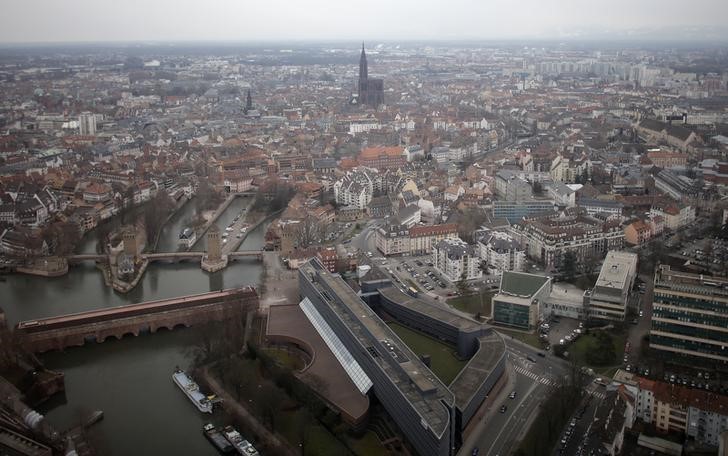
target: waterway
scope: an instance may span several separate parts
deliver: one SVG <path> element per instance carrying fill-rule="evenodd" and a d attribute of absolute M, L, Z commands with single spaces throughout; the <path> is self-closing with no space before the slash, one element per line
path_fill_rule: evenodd
<path fill-rule="evenodd" d="M 195 335 L 192 329 L 128 338 L 46 354 L 42 358 L 49 368 L 64 372 L 66 376 L 66 398 L 56 398 L 39 410 L 61 428 L 78 421 L 80 414 L 87 411 L 104 410 L 105 419 L 93 427 L 91 433 L 104 455 L 212 455 L 216 454 L 201 432 L 203 423 L 220 418 L 199 413 L 172 381 L 171 375 L 175 366 L 186 367 L 189 363 L 189 354 Z M 231 263 L 224 271 L 212 274 L 202 271 L 197 263 L 151 264 L 139 285 L 127 295 L 117 294 L 105 286 L 99 271 L 92 265 L 73 267 L 67 276 L 50 279 L 21 275 L 8 276 L 6 282 L 0 282 L 0 303 L 10 324 L 23 320 L 216 290 L 259 283 L 262 270 L 260 263 L 253 258 Z M 171 220 L 160 241 L 160 247 L 176 245 L 176 239 L 187 214 L 195 210 L 191 201 Z M 238 197 L 216 223 L 223 229 L 249 202 Z M 240 250 L 260 249 L 263 244 L 264 231 L 262 227 L 250 233 Z"/>

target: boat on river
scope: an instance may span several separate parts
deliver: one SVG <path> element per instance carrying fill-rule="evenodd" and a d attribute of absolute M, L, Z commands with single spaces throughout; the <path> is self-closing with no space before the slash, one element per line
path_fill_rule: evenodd
<path fill-rule="evenodd" d="M 226 426 L 223 431 L 225 438 L 231 443 L 234 448 L 240 455 L 247 456 L 259 456 L 259 453 L 251 443 L 244 439 L 240 433 L 231 426 Z"/>
<path fill-rule="evenodd" d="M 203 433 L 205 436 L 217 450 L 224 454 L 228 454 L 233 452 L 234 448 L 232 445 L 220 431 L 220 430 L 210 423 L 208 423 L 203 426 Z"/>
<path fill-rule="evenodd" d="M 198 409 L 200 412 L 207 413 L 212 413 L 213 407 L 213 403 L 210 398 L 200 392 L 199 387 L 185 372 L 178 368 L 177 368 L 172 377 L 176 385 L 182 390 Z"/>

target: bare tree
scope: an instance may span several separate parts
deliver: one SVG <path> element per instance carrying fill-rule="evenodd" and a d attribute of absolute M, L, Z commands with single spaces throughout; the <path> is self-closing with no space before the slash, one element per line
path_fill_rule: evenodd
<path fill-rule="evenodd" d="M 299 223 L 295 225 L 295 240 L 298 248 L 306 248 L 312 245 L 319 244 L 322 238 L 322 228 L 317 220 L 313 217 L 307 216 Z"/>

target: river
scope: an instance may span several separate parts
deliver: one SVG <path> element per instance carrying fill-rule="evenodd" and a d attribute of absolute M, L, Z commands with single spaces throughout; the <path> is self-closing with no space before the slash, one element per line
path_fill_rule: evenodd
<path fill-rule="evenodd" d="M 128 338 L 46 354 L 42 358 L 49 368 L 64 372 L 66 376 L 66 398 L 55 398 L 40 409 L 59 429 L 77 421 L 80 411 L 104 410 L 105 419 L 91 429 L 92 439 L 99 442 L 102 455 L 212 455 L 216 454 L 201 432 L 202 423 L 210 421 L 210 416 L 199 413 L 179 389 L 172 383 L 171 375 L 175 366 L 186 367 L 190 361 L 186 356 L 193 342 L 194 328 Z M 105 286 L 100 272 L 92 265 L 73 267 L 67 276 L 51 279 L 20 275 L 7 276 L 7 282 L 0 282 L 1 305 L 10 324 L 23 320 L 216 290 L 259 283 L 262 267 L 255 259 L 232 262 L 225 270 L 212 274 L 206 273 L 195 263 L 166 264 L 152 263 L 138 286 L 126 295 L 117 294 Z M 160 248 L 175 245 L 178 233 L 184 223 L 194 212 L 194 203 L 190 202 L 171 220 L 160 241 Z M 238 197 L 221 216 L 217 224 L 222 230 L 250 201 Z M 264 231 L 263 227 L 252 231 L 239 249 L 244 250 L 260 249 L 263 244 Z"/>

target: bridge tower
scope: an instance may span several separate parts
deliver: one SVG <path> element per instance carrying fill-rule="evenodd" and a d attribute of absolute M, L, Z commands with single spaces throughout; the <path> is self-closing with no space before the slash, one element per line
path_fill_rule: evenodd
<path fill-rule="evenodd" d="M 122 237 L 124 245 L 124 253 L 133 257 L 136 258 L 138 251 L 137 247 L 136 232 L 136 227 L 131 227 L 133 228 L 125 230 Z"/>
<path fill-rule="evenodd" d="M 207 257 L 208 261 L 213 262 L 221 260 L 221 246 L 220 233 L 218 228 L 215 224 L 211 224 L 213 225 L 208 229 L 206 236 L 207 236 Z"/>

